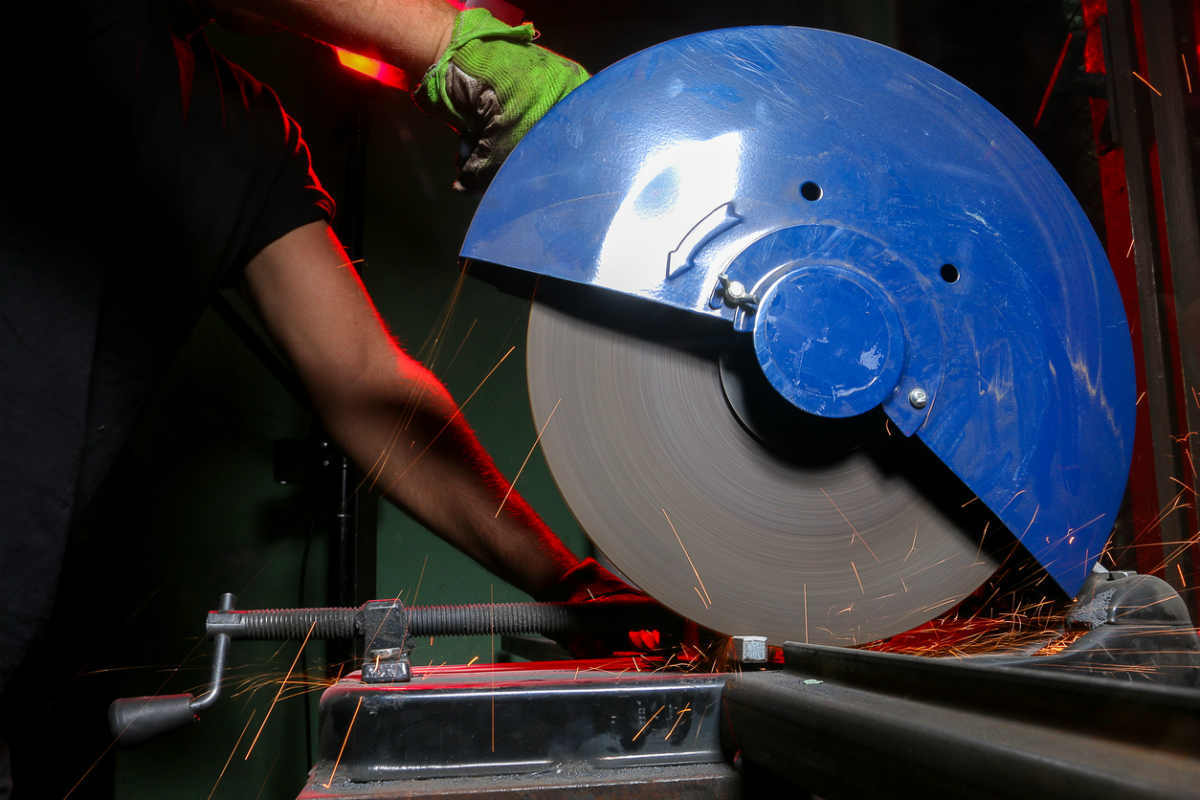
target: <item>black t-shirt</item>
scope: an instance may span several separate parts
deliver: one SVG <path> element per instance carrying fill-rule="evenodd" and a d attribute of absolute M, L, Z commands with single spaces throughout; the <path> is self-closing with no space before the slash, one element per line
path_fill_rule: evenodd
<path fill-rule="evenodd" d="M 313 173 L 299 126 L 285 112 L 273 92 L 212 50 L 185 6 L 163 0 L 80 0 L 40 12 L 42 19 L 7 26 L 0 64 L 11 85 L 0 97 L 0 151 L 6 162 L 0 180 L 0 689 L 50 610 L 71 519 L 85 506 L 117 453 L 151 388 L 198 318 L 213 290 L 234 279 L 260 249 L 303 224 L 332 217 L 333 204 Z"/>

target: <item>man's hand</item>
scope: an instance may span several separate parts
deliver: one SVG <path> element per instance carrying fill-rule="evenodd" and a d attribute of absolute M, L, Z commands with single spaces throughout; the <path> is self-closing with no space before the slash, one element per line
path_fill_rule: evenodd
<path fill-rule="evenodd" d="M 469 9 L 457 15 L 448 45 L 426 73 L 414 96 L 419 105 L 445 118 L 466 139 L 471 151 L 460 165 L 458 186 L 467 191 L 483 190 L 516 144 L 547 111 L 590 76 L 581 65 L 532 43 L 538 34 L 530 23 L 512 27 L 497 20 L 485 9 Z"/>

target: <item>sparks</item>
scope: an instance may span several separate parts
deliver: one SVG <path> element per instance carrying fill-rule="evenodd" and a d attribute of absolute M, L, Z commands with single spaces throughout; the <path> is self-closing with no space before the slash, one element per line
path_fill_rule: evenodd
<path fill-rule="evenodd" d="M 409 605 L 414 607 L 417 603 L 417 601 L 423 580 L 423 577 L 428 563 L 429 553 L 425 554 L 414 593 Z M 399 592 L 394 601 L 398 601 L 400 595 Z"/>
<path fill-rule="evenodd" d="M 703 594 L 703 598 L 706 602 L 706 608 L 711 606 L 711 598 L 695 565 L 684 545 L 681 538 L 668 513 L 665 508 L 660 508 L 684 554 L 696 578 L 700 590 Z"/>
<path fill-rule="evenodd" d="M 853 571 L 859 586 L 861 594 L 865 595 L 865 591 L 859 573 L 855 564 L 853 560 L 850 560 L 850 565 Z"/>
<path fill-rule="evenodd" d="M 808 616 L 807 593 L 807 588 L 806 584 L 802 584 L 803 598 L 804 621 L 805 637 L 805 642 L 809 643 L 809 627 Z"/>
<path fill-rule="evenodd" d="M 665 741 L 669 741 L 671 736 L 675 731 L 682 719 L 684 714 L 691 711 L 690 702 L 685 707 L 676 713 L 676 720 L 664 738 Z"/>
<path fill-rule="evenodd" d="M 979 543 L 975 559 L 978 561 L 980 557 L 984 543 L 990 524 L 990 520 L 986 520 Z"/>
<path fill-rule="evenodd" d="M 244 760 L 248 760 L 269 718 L 284 689 L 287 684 L 296 665 L 318 621 L 314 619 L 296 655 L 269 708 L 252 742 L 245 755 Z"/>
<path fill-rule="evenodd" d="M 211 800 L 226 771 L 242 740 L 250 724 L 257 713 L 257 709 L 253 709 L 228 756 L 207 798 Z"/>
<path fill-rule="evenodd" d="M 477 317 L 472 320 L 458 347 L 455 351 L 450 360 L 446 365 L 445 369 L 448 370 L 453 364 L 468 340 L 478 321 Z"/>
<path fill-rule="evenodd" d="M 1161 97 L 1163 96 L 1162 92 L 1157 89 L 1154 85 L 1136 71 L 1132 71 L 1133 76 L 1136 78 L 1146 86 L 1158 96 Z"/>
<path fill-rule="evenodd" d="M 1069 50 L 1073 37 L 1072 33 L 1068 33 L 1065 41 L 1062 46 L 1048 83 L 1046 86 L 1033 122 L 1033 127 L 1036 128 L 1039 124 L 1049 99 L 1056 84 L 1062 67 Z"/>
<path fill-rule="evenodd" d="M 1183 68 L 1183 73 L 1186 80 L 1186 87 L 1189 94 L 1192 94 L 1192 84 L 1190 76 L 1190 71 L 1186 57 L 1186 54 L 1181 52 L 1180 56 Z"/>
<path fill-rule="evenodd" d="M 665 709 L 665 705 L 659 707 L 654 713 L 632 738 L 631 743 L 636 742 L 637 740 L 653 722 L 661 712 Z"/>
<path fill-rule="evenodd" d="M 454 412 L 414 459 L 410 461 L 395 479 L 396 483 L 405 477 L 410 470 L 424 457 L 450 426 L 461 416 L 465 407 L 516 348 L 515 345 L 510 347 L 493 366 L 475 388 L 457 408 Z"/>
<path fill-rule="evenodd" d="M 345 736 L 329 778 L 322 786 L 327 789 L 331 788 L 332 782 L 338 768 L 342 756 L 355 722 L 358 713 L 361 707 L 364 698 L 360 696 L 358 700 L 350 722 L 347 728 Z"/>
<path fill-rule="evenodd" d="M 535 441 L 529 450 L 503 497 L 499 506 L 494 514 L 494 518 L 498 518 L 508 499 L 514 489 L 516 484 L 541 440 L 546 429 L 550 423 L 563 398 L 559 397 L 554 406 L 536 435 Z"/>
<path fill-rule="evenodd" d="M 823 488 L 819 488 L 821 492 L 845 522 L 850 528 L 852 533 L 850 543 L 852 545 L 856 537 L 860 540 L 877 563 L 879 559 L 867 542 L 828 493 Z"/>

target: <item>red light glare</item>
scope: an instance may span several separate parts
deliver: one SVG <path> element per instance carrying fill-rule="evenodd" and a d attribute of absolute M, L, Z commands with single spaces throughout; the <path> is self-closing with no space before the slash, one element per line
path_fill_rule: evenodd
<path fill-rule="evenodd" d="M 340 64 L 349 69 L 397 89 L 406 90 L 410 88 L 407 74 L 402 70 L 373 58 L 335 47 L 335 51 Z"/>

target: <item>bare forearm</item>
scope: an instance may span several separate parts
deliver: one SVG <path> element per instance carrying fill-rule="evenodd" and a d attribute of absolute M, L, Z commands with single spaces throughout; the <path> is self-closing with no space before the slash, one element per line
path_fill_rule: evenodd
<path fill-rule="evenodd" d="M 470 430 L 449 393 L 426 369 L 402 352 L 392 341 L 337 239 L 325 223 L 312 223 L 289 233 L 263 250 L 247 267 L 247 282 L 269 328 L 296 365 L 330 433 L 368 474 L 368 485 L 411 513 L 419 521 L 506 580 L 537 597 L 544 597 L 566 571 L 578 561 L 515 492 L 504 501 L 509 485 Z"/>
<path fill-rule="evenodd" d="M 456 10 L 444 0 L 211 0 L 211 5 L 220 12 L 229 13 L 243 11 L 269 19 L 299 33 L 357 52 L 374 55 L 419 78 L 437 59 L 450 39 Z"/>
<path fill-rule="evenodd" d="M 452 399 L 432 376 L 404 354 L 398 354 L 396 367 L 390 375 L 380 371 L 341 396 L 322 404 L 321 412 L 331 432 L 367 473 L 366 486 L 370 485 L 494 573 L 536 597 L 545 597 L 577 560 L 510 485 L 477 440 Z"/>

